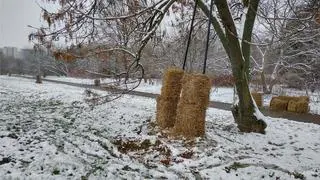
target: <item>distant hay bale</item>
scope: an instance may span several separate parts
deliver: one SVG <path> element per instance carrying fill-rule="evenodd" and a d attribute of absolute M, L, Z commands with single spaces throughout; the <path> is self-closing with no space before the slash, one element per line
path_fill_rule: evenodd
<path fill-rule="evenodd" d="M 296 103 L 296 112 L 299 113 L 308 113 L 309 111 L 309 106 L 307 101 L 303 100 L 299 101 Z"/>
<path fill-rule="evenodd" d="M 158 126 L 162 129 L 173 127 L 175 122 L 176 116 L 177 105 L 179 101 L 181 90 L 181 80 L 184 74 L 183 70 L 174 68 L 171 68 L 166 71 L 163 78 L 163 84 L 161 90 L 161 95 L 157 97 L 157 108 L 156 119 Z"/>
<path fill-rule="evenodd" d="M 308 105 L 309 103 L 309 97 L 307 96 L 301 96 L 297 97 L 293 96 L 279 96 L 278 98 L 284 101 L 286 101 L 288 102 L 287 111 L 292 112 L 303 113 L 307 113 L 309 109 Z"/>
<path fill-rule="evenodd" d="M 205 122 L 206 110 L 208 106 L 209 102 L 209 97 L 211 86 L 210 80 L 207 76 L 198 74 L 185 74 L 182 81 L 182 88 L 181 97 L 178 105 L 177 112 L 176 121 L 173 130 L 173 134 L 180 136 L 180 135 L 189 138 L 204 136 L 205 134 Z"/>
<path fill-rule="evenodd" d="M 299 101 L 300 100 L 299 97 L 289 96 L 278 96 L 278 99 L 280 99 L 284 101 L 287 101 L 288 104 L 290 100 L 295 101 Z"/>
<path fill-rule="evenodd" d="M 310 101 L 309 97 L 307 96 L 300 96 L 299 99 L 299 101 L 305 101 L 309 103 Z"/>
<path fill-rule="evenodd" d="M 284 110 L 285 105 L 283 104 L 287 103 L 287 106 L 286 110 L 290 112 L 303 113 L 307 113 L 309 110 L 309 97 L 307 96 L 298 96 L 300 97 L 292 96 L 281 96 L 277 97 L 273 97 L 270 103 L 270 109 L 273 110 Z"/>
<path fill-rule="evenodd" d="M 262 107 L 263 105 L 263 93 L 253 92 L 251 94 L 256 103 L 258 107 Z"/>
<path fill-rule="evenodd" d="M 280 99 L 279 97 L 273 97 L 270 102 L 270 109 L 276 111 L 285 111 L 287 110 L 288 102 L 288 101 Z"/>
<path fill-rule="evenodd" d="M 296 112 L 297 104 L 297 102 L 293 100 L 290 100 L 288 103 L 287 111 L 292 112 Z"/>

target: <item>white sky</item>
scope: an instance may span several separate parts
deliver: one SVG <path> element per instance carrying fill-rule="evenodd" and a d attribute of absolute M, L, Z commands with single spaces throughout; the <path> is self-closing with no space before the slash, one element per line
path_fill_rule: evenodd
<path fill-rule="evenodd" d="M 40 26 L 40 13 L 41 9 L 39 7 L 36 3 L 36 0 L 0 0 L 0 48 L 4 46 L 14 46 L 20 48 L 30 47 L 33 45 L 28 42 L 28 34 L 33 30 L 30 28 L 26 25 L 30 25 L 38 27 Z"/>

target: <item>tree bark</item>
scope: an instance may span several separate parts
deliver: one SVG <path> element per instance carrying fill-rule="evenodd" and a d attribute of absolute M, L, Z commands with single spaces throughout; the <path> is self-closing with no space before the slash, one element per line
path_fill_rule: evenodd
<path fill-rule="evenodd" d="M 244 40 L 250 42 L 251 42 L 252 29 L 254 22 L 254 17 L 250 17 L 246 19 L 245 24 L 243 35 L 242 44 L 240 45 L 238 38 L 238 34 L 231 14 L 229 8 L 228 4 L 226 0 L 222 0 L 218 1 L 215 1 L 216 6 L 225 29 L 225 38 L 226 42 L 222 43 L 227 47 L 226 53 L 227 51 L 232 67 L 232 71 L 235 81 L 236 90 L 239 98 L 239 102 L 232 107 L 232 111 L 235 121 L 238 125 L 239 130 L 243 132 L 250 132 L 265 133 L 266 123 L 262 119 L 258 119 L 257 113 L 261 113 L 260 112 L 253 100 L 249 89 L 248 80 L 248 67 L 249 62 L 250 50 L 250 44 L 246 42 L 243 43 Z M 250 2 L 246 16 L 250 15 L 253 16 L 251 11 L 255 11 L 257 9 L 252 9 L 253 7 L 257 8 L 257 4 L 259 3 L 259 0 L 254 1 Z"/>
<path fill-rule="evenodd" d="M 262 74 L 260 74 L 261 78 L 261 82 L 263 89 L 263 93 L 267 94 L 271 94 L 270 93 L 267 86 L 265 75 L 265 71 L 263 69 L 260 73 Z"/>

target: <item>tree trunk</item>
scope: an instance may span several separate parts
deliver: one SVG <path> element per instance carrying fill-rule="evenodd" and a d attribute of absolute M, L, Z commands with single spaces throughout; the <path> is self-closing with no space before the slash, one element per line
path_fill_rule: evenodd
<path fill-rule="evenodd" d="M 251 95 L 248 84 L 248 80 L 246 76 L 246 71 L 242 71 L 238 68 L 238 74 L 241 74 L 241 77 L 239 77 L 235 76 L 236 89 L 238 96 L 239 100 L 238 104 L 233 105 L 232 109 L 232 113 L 235 119 L 235 121 L 238 125 L 239 130 L 243 132 L 250 132 L 265 133 L 265 131 L 264 131 L 267 126 L 265 122 L 256 115 L 260 112 L 256 112 L 259 111 L 254 102 Z"/>
<path fill-rule="evenodd" d="M 233 75 L 235 79 L 236 90 L 238 97 L 238 104 L 234 104 L 232 108 L 232 113 L 240 131 L 245 132 L 250 132 L 265 133 L 266 124 L 262 119 L 258 119 L 264 117 L 257 117 L 260 112 L 253 100 L 250 92 L 247 74 L 246 67 L 243 63 L 243 58 L 242 60 L 241 52 L 236 43 L 230 43 L 229 46 L 232 53 L 230 53 L 230 59 L 233 63 L 232 64 L 232 69 Z"/>
<path fill-rule="evenodd" d="M 263 89 L 263 93 L 268 94 L 270 94 L 270 90 L 269 92 L 266 81 L 265 74 L 264 70 L 262 70 L 261 75 L 261 81 Z"/>
<path fill-rule="evenodd" d="M 243 132 L 250 132 L 265 133 L 266 124 L 263 120 L 258 118 L 263 118 L 263 115 L 260 116 L 260 112 L 252 98 L 251 94 L 249 89 L 248 78 L 250 55 L 250 44 L 245 41 L 251 42 L 252 29 L 254 24 L 255 14 L 258 6 L 259 0 L 250 1 L 250 5 L 246 5 L 249 9 L 246 15 L 243 34 L 239 34 L 242 36 L 241 46 L 238 38 L 238 34 L 228 4 L 226 0 L 215 1 L 219 14 L 225 29 L 225 39 L 220 38 L 221 41 L 225 40 L 224 46 L 229 57 L 232 67 L 232 72 L 235 79 L 235 85 L 239 100 L 238 104 L 236 104 L 232 107 L 232 111 L 235 121 L 238 125 L 239 130 Z"/>
<path fill-rule="evenodd" d="M 277 79 L 272 79 L 270 83 L 268 91 L 269 91 L 269 94 L 271 94 L 273 90 L 274 85 L 277 83 Z"/>
<path fill-rule="evenodd" d="M 41 75 L 37 74 L 39 75 L 36 75 L 36 83 L 40 83 L 38 84 L 42 83 Z"/>

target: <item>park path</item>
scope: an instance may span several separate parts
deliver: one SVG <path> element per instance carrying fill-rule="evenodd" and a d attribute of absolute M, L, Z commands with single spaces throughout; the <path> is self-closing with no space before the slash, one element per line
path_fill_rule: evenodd
<path fill-rule="evenodd" d="M 271 111 L 268 107 L 264 107 L 260 109 L 262 113 L 266 116 L 269 116 L 275 118 L 282 118 L 299 122 L 303 122 L 310 123 L 319 124 L 320 126 L 320 115 L 314 114 L 300 114 L 291 112 L 287 112 Z M 78 87 L 89 89 L 92 89 L 106 91 L 112 91 L 116 90 L 114 88 L 110 88 L 103 86 L 99 86 L 84 84 L 69 82 L 54 80 L 47 79 L 43 79 L 43 81 L 45 81 L 55 83 L 68 85 Z M 232 104 L 228 103 L 214 101 L 210 101 L 209 106 L 210 108 L 214 108 L 224 110 L 230 111 L 231 109 Z M 137 91 L 131 91 L 125 94 L 146 97 L 151 98 L 155 98 L 160 95 L 158 94 L 150 93 Z M 19 77 L 31 79 L 35 79 L 32 77 L 28 77 L 24 76 L 14 75 L 15 77 Z"/>

